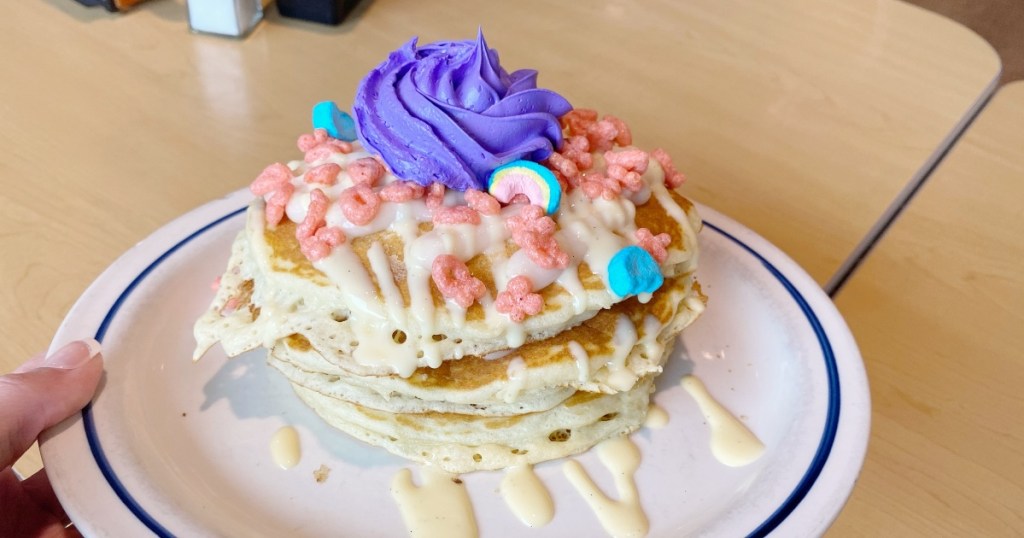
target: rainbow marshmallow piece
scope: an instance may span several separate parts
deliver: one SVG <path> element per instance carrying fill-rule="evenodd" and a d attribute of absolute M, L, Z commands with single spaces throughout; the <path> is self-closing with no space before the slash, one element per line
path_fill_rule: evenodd
<path fill-rule="evenodd" d="M 491 174 L 488 180 L 488 192 L 501 203 L 509 203 L 516 194 L 523 194 L 529 199 L 530 203 L 544 208 L 547 214 L 553 214 L 558 210 L 561 199 L 561 188 L 553 173 L 545 167 L 535 162 L 524 160 L 517 160 L 498 167 Z"/>

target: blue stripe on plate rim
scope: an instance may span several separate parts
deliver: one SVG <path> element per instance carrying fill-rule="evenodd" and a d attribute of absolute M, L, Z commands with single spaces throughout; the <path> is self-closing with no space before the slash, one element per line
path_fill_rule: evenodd
<path fill-rule="evenodd" d="M 818 478 L 830 455 L 838 429 L 840 408 L 840 388 L 838 368 L 831 344 L 817 316 L 801 293 L 774 265 L 758 252 L 738 238 L 712 223 L 705 221 L 706 226 L 736 244 L 759 261 L 783 286 L 801 309 L 818 339 L 826 366 L 828 389 L 828 406 L 823 434 L 811 463 L 794 489 L 777 509 L 747 536 L 751 538 L 767 536 L 791 514 L 806 496 Z M 133 515 L 159 537 L 174 537 L 172 533 L 152 517 L 131 495 L 115 473 L 101 446 L 90 402 L 82 411 L 83 425 L 91 453 L 108 484 Z M 247 207 L 242 207 L 218 218 L 195 231 L 161 254 L 132 280 L 109 309 L 95 335 L 95 339 L 101 342 L 119 310 L 136 287 L 160 264 L 186 244 L 220 224 L 244 212 Z"/>

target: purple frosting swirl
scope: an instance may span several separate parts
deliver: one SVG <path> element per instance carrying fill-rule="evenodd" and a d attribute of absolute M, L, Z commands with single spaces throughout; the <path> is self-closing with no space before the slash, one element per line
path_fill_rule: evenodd
<path fill-rule="evenodd" d="M 358 88 L 353 109 L 362 143 L 372 151 L 379 153 L 397 176 L 425 185 L 435 181 L 457 190 L 475 189 L 486 190 L 488 177 L 493 169 L 518 159 L 545 160 L 562 142 L 562 132 L 558 118 L 573 108 L 567 100 L 554 92 L 536 87 L 537 71 L 519 70 L 509 74 L 499 65 L 497 52 L 488 48 L 481 32 L 475 41 L 440 42 L 417 47 L 416 37 L 390 54 L 387 60 L 369 73 Z"/>

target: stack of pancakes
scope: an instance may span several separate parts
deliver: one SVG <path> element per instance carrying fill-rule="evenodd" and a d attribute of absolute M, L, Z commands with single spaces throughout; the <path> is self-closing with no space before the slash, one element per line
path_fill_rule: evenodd
<path fill-rule="evenodd" d="M 467 225 L 434 225 L 422 200 L 384 205 L 373 224 L 347 230 L 348 239 L 326 258 L 312 263 L 301 251 L 295 232 L 302 211 L 273 226 L 267 225 L 263 199 L 257 198 L 249 208 L 245 229 L 239 234 L 212 306 L 196 323 L 197 358 L 218 341 L 230 357 L 262 346 L 269 350 L 269 362 L 289 379 L 299 397 L 335 428 L 402 456 L 458 473 L 549 460 L 584 451 L 601 440 L 636 430 L 644 421 L 653 384 L 679 332 L 702 312 L 705 300 L 694 278 L 700 220 L 690 202 L 665 186 L 662 169 L 653 161 L 644 176 L 644 193 L 615 200 L 589 199 L 577 189 L 565 194 L 560 209 L 551 216 L 558 225 L 556 237 L 572 259 L 569 268 L 554 272 L 533 266 L 509 237 L 502 223 L 522 209 L 512 203 L 470 230 Z M 666 259 L 659 264 L 665 283 L 652 293 L 621 297 L 612 292 L 603 266 L 614 249 L 634 243 L 633 232 L 640 227 L 670 236 Z M 441 295 L 424 264 L 440 251 L 458 254 L 488 292 L 466 309 Z M 494 299 L 512 275 L 525 273 L 544 286 L 535 291 L 545 300 L 543 310 L 518 324 L 495 311 Z M 306 163 L 293 161 L 297 207 L 302 205 Z M 449 190 L 445 205 L 463 204 L 462 194 Z M 336 156 L 341 166 L 368 153 Z M 382 183 L 398 180 L 389 174 Z"/>

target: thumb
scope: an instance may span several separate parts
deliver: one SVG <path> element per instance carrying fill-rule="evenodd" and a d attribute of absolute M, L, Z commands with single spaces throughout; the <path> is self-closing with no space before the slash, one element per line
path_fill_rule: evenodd
<path fill-rule="evenodd" d="M 99 356 L 100 347 L 98 342 L 90 339 L 70 343 L 45 358 L 34 358 L 13 373 L 0 377 L 0 469 L 5 469 L 24 453 L 43 431 L 77 412 L 88 403 L 94 394 L 102 373 L 102 360 Z"/>

